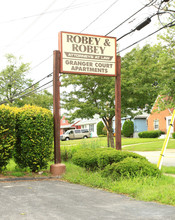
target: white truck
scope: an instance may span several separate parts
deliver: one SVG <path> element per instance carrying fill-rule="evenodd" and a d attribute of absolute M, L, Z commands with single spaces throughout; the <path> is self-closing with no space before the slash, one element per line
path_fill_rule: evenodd
<path fill-rule="evenodd" d="M 90 131 L 87 129 L 73 129 L 66 131 L 62 136 L 61 134 L 60 138 L 62 141 L 66 140 L 66 141 L 74 139 L 89 138 L 90 136 Z"/>

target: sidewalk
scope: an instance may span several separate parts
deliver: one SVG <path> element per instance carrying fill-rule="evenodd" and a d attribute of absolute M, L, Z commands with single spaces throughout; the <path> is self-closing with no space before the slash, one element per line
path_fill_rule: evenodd
<path fill-rule="evenodd" d="M 171 206 L 158 204 L 159 203 L 138 201 L 123 195 L 108 192 L 79 185 L 62 182 L 58 180 L 45 180 L 43 181 L 35 181 L 1 182 L 0 185 L 0 206 L 1 220 L 48 220 L 52 219 L 57 220 L 102 220 L 113 220 L 111 219 L 120 220 L 171 220 L 175 219 L 175 207 Z"/>

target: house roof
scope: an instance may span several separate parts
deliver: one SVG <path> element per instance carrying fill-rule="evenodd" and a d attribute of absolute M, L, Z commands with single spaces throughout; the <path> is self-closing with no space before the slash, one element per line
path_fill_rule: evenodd
<path fill-rule="evenodd" d="M 83 120 L 77 123 L 76 125 L 81 125 L 94 124 L 99 123 L 97 122 L 101 121 L 101 119 L 91 119 L 87 120 Z"/>
<path fill-rule="evenodd" d="M 161 101 L 167 100 L 167 97 L 163 97 L 160 95 L 158 95 L 152 107 L 151 112 L 152 113 L 153 110 L 155 105 L 157 102 L 158 98 L 161 98 L 163 100 Z M 173 114 L 174 108 L 167 108 L 171 114 Z M 147 121 L 148 119 L 151 114 L 150 113 L 147 118 Z"/>

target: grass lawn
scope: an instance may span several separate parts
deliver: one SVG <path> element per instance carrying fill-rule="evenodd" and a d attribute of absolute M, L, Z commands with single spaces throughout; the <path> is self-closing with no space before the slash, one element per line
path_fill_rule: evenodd
<path fill-rule="evenodd" d="M 159 178 L 149 177 L 138 177 L 127 179 L 129 178 L 121 178 L 120 180 L 114 181 L 110 178 L 105 178 L 100 175 L 100 171 L 98 172 L 94 172 L 88 171 L 69 162 L 62 162 L 66 164 L 66 172 L 62 178 L 63 180 L 75 183 L 92 187 L 100 188 L 112 192 L 118 193 L 125 194 L 137 199 L 145 201 L 154 201 L 175 206 L 175 178 L 170 176 L 163 176 Z M 153 150 L 161 150 L 164 140 L 158 139 L 122 138 L 122 145 L 134 145 L 130 146 L 123 147 L 123 149 L 140 151 Z M 7 170 L 0 174 L 1 179 L 3 176 L 10 177 L 14 176 L 17 177 L 26 177 L 51 176 L 50 171 L 49 173 L 50 166 L 54 162 L 50 162 L 47 169 L 42 171 L 42 174 L 34 173 L 31 172 L 30 169 L 21 169 L 17 167 L 13 159 L 12 158 L 7 166 Z M 71 147 L 79 147 L 84 148 L 89 147 L 93 148 L 100 147 L 107 147 L 107 141 L 106 137 L 103 138 L 91 138 L 83 140 L 79 140 L 67 141 L 61 142 L 61 146 L 67 147 L 71 149 Z M 167 167 L 163 166 L 162 169 L 163 173 L 175 174 L 175 167 Z M 169 143 L 168 148 L 175 149 L 175 140 L 171 139 Z"/>
<path fill-rule="evenodd" d="M 161 150 L 163 146 L 164 140 L 157 139 L 158 141 L 147 143 L 143 143 L 131 146 L 127 146 L 123 148 L 123 150 L 136 151 L 161 151 Z M 167 149 L 175 149 L 175 139 L 170 139 L 168 143 Z"/>
<path fill-rule="evenodd" d="M 64 176 L 63 175 L 63 180 L 69 181 L 69 182 L 83 185 L 92 187 L 99 188 L 112 192 L 124 194 L 128 195 L 139 200 L 148 201 L 154 201 L 175 206 L 175 177 L 163 176 L 161 178 L 147 177 L 137 177 L 129 179 L 125 178 L 126 179 L 121 179 L 117 181 L 113 181 L 111 178 L 107 178 L 101 177 L 100 172 L 95 172 L 87 171 L 83 168 L 79 167 L 69 162 L 66 163 L 66 172 Z"/>

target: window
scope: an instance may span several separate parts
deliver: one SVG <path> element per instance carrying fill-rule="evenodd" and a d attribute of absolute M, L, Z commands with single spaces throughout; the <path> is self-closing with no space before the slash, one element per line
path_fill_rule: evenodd
<path fill-rule="evenodd" d="M 159 128 L 159 120 L 154 120 L 154 130 L 158 130 Z"/>
<path fill-rule="evenodd" d="M 80 130 L 75 130 L 75 133 L 80 133 Z"/>
<path fill-rule="evenodd" d="M 89 127 L 89 131 L 94 132 L 94 124 L 90 124 Z"/>

